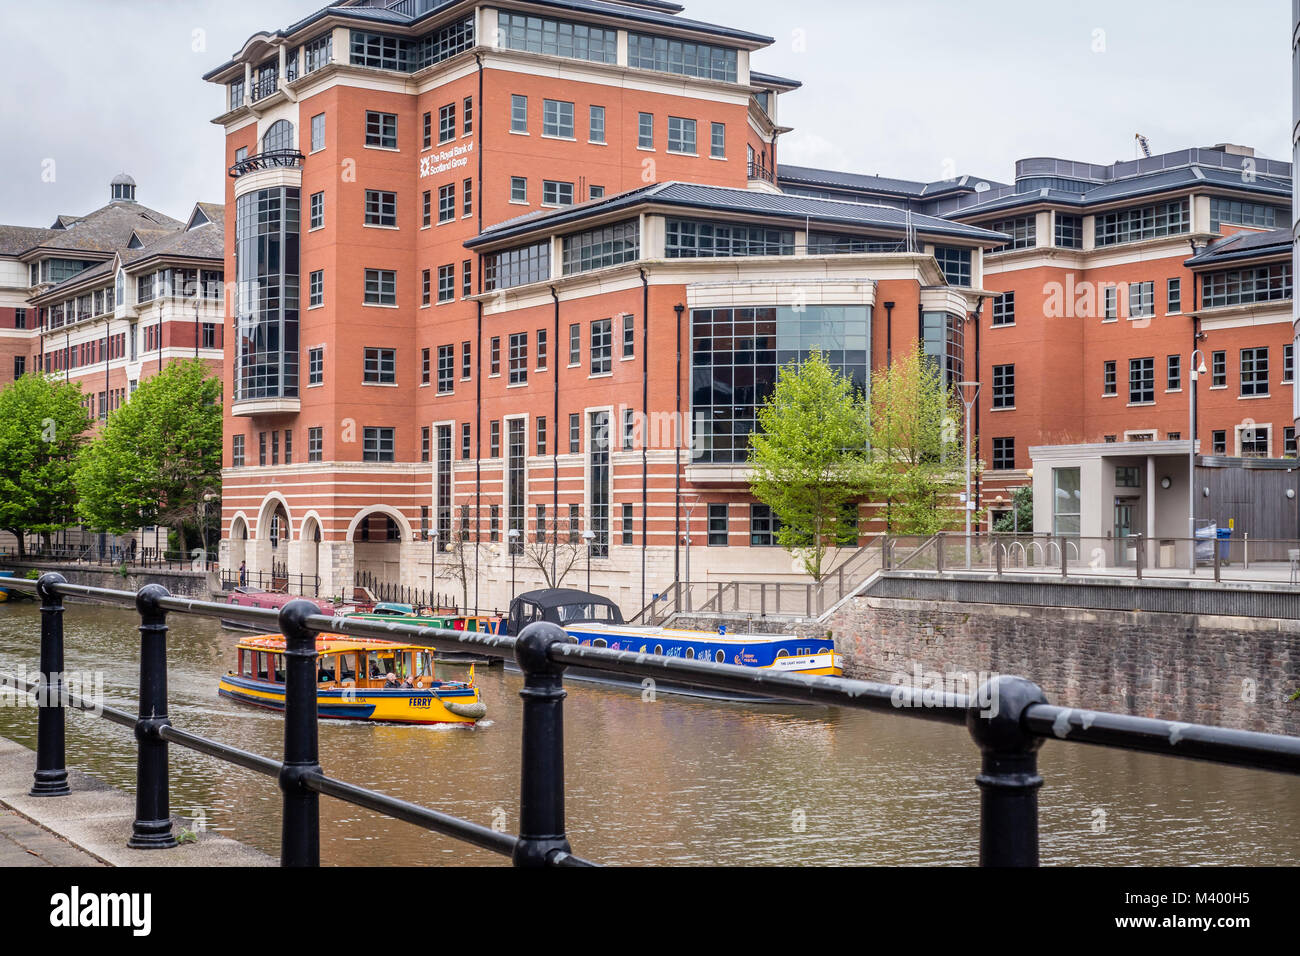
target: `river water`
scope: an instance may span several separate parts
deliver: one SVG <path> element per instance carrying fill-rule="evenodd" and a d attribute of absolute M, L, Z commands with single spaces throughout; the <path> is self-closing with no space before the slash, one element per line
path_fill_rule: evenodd
<path fill-rule="evenodd" d="M 576 854 L 612 864 L 975 864 L 978 838 L 977 751 L 964 728 L 837 708 L 740 705 L 664 695 L 645 703 L 638 692 L 571 681 L 565 706 L 566 804 L 569 837 Z M 1044 864 L 1294 864 L 1300 857 L 1300 782 L 1293 777 L 1048 741 L 1041 754 L 1040 837 Z M 472 731 L 325 721 L 320 724 L 321 763 L 328 774 L 484 824 L 517 829 L 522 676 L 482 665 L 475 671 L 490 720 Z M 275 758 L 282 754 L 282 717 L 217 697 L 217 678 L 234 664 L 238 635 L 208 621 L 173 615 L 169 646 L 170 714 L 175 726 Z M 280 796 L 275 780 L 172 746 L 172 812 L 205 817 L 208 826 L 274 855 L 279 851 Z M 322 797 L 322 861 L 326 864 L 501 864 L 503 857 Z M 106 703 L 134 712 L 138 670 L 138 618 L 128 610 L 77 604 L 65 613 L 66 670 L 102 673 Z M 67 761 L 129 791 L 134 787 L 135 759 L 131 733 L 97 717 L 69 713 Z M 0 672 L 38 668 L 39 614 L 33 602 L 0 604 Z M 35 747 L 35 710 L 0 706 L 0 735 Z"/>

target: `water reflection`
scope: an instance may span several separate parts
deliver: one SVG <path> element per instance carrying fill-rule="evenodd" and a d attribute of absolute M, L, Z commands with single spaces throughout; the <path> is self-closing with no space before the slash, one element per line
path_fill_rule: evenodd
<path fill-rule="evenodd" d="M 742 705 L 667 696 L 645 704 L 637 693 L 571 682 L 565 708 L 568 820 L 571 843 L 585 857 L 614 864 L 975 863 L 978 837 L 977 754 L 964 729 L 834 708 Z M 1291 777 L 1048 742 L 1042 755 L 1041 840 L 1045 864 L 1292 864 L 1300 855 L 1300 785 Z M 473 731 L 324 721 L 321 726 L 322 765 L 330 774 L 479 822 L 517 828 L 521 676 L 481 667 L 476 673 L 491 720 Z M 169 644 L 171 712 L 175 725 L 273 757 L 282 751 L 282 718 L 217 697 L 216 678 L 234 665 L 237 636 L 212 622 L 175 618 Z M 173 747 L 172 801 L 178 813 L 204 812 L 211 826 L 273 854 L 278 853 L 280 794 L 273 780 Z M 499 857 L 326 798 L 321 803 L 323 861 L 328 864 L 499 864 Z M 134 711 L 138 661 L 137 620 L 126 610 L 71 605 L 66 615 L 67 669 L 102 670 L 108 702 Z M 132 736 L 100 719 L 77 715 L 69 717 L 68 761 L 130 790 L 135 770 Z M 0 605 L 0 669 L 37 668 L 38 611 L 29 602 Z M 0 707 L 0 734 L 34 747 L 35 711 Z"/>

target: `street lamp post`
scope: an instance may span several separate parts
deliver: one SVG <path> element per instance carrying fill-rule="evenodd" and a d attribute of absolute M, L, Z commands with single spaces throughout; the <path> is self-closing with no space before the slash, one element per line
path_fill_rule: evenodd
<path fill-rule="evenodd" d="M 511 603 L 512 605 L 515 594 L 516 582 L 516 543 L 520 535 L 518 528 L 511 528 L 508 532 L 509 549 L 511 558 Z"/>
<path fill-rule="evenodd" d="M 587 591 L 591 592 L 591 569 L 592 547 L 595 534 L 590 530 L 583 532 L 583 537 L 586 545 L 587 563 Z"/>
<path fill-rule="evenodd" d="M 1189 468 L 1188 479 L 1188 487 L 1190 572 L 1194 575 L 1196 571 L 1196 541 L 1194 512 L 1195 496 L 1194 466 L 1196 439 L 1196 401 L 1199 376 L 1207 372 L 1201 350 L 1195 349 L 1192 354 L 1190 364 L 1189 416 L 1188 453 Z M 1217 540 L 1212 546 L 1217 548 Z"/>
<path fill-rule="evenodd" d="M 438 547 L 439 534 L 436 527 L 430 531 L 431 551 L 431 579 L 430 596 L 431 610 L 436 613 L 438 609 L 438 602 L 436 594 L 436 558 Z"/>
<path fill-rule="evenodd" d="M 980 391 L 980 382 L 957 382 L 965 412 L 965 554 L 965 564 L 968 571 L 971 566 L 971 517 L 974 507 L 972 498 L 971 479 L 972 464 L 971 459 L 971 411 Z"/>

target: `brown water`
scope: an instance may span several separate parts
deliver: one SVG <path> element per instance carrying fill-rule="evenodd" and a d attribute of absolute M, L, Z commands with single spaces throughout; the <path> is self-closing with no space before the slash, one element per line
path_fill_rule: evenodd
<path fill-rule="evenodd" d="M 636 692 L 571 681 L 565 711 L 568 831 L 575 853 L 611 864 L 974 864 L 978 856 L 977 751 L 964 729 L 895 716 L 833 708 L 728 704 L 664 695 L 649 704 Z M 1300 857 L 1300 780 L 1286 776 L 1052 742 L 1041 753 L 1041 857 L 1048 864 L 1294 864 Z M 471 731 L 324 721 L 320 727 L 322 765 L 332 775 L 487 825 L 517 829 L 521 676 L 479 666 L 476 673 L 491 721 Z M 212 622 L 175 616 L 169 641 L 171 718 L 175 726 L 273 757 L 282 754 L 282 717 L 217 697 L 217 677 L 233 665 L 237 636 Z M 273 780 L 175 747 L 171 749 L 173 811 L 190 816 L 202 811 L 211 827 L 273 854 L 278 853 L 280 794 Z M 322 860 L 328 864 L 501 864 L 505 858 L 322 797 Z M 137 618 L 123 609 L 71 605 L 66 615 L 67 671 L 103 671 L 106 702 L 133 711 L 138 673 Z M 77 714 L 68 717 L 68 761 L 130 791 L 134 784 L 135 760 L 131 733 L 98 718 Z M 38 665 L 38 612 L 31 602 L 0 604 L 0 672 Z M 0 735 L 35 746 L 35 710 L 0 707 Z"/>

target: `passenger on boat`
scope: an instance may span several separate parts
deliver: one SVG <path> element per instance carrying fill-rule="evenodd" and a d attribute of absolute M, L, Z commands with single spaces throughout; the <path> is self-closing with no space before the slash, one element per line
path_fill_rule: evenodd
<path fill-rule="evenodd" d="M 402 683 L 397 680 L 396 675 L 392 672 L 388 672 L 386 675 L 386 681 L 384 685 L 384 689 L 396 689 L 402 687 Z"/>

